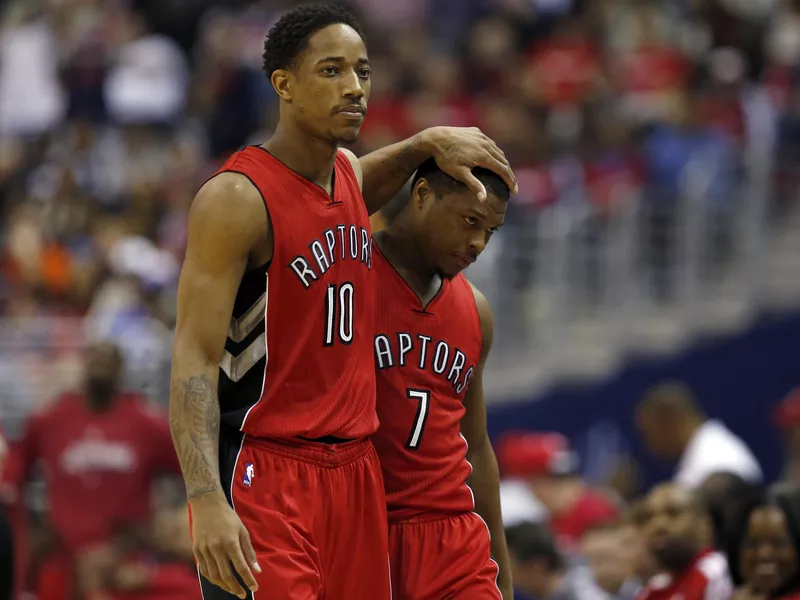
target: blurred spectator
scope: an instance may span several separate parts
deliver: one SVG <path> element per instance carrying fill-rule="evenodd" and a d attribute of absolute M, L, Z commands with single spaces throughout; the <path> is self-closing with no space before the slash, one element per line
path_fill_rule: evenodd
<path fill-rule="evenodd" d="M 66 111 L 65 96 L 58 78 L 57 61 L 57 42 L 53 34 L 52 21 L 44 13 L 44 3 L 35 0 L 28 2 L 11 2 L 2 7 L 7 22 L 0 38 L 0 132 L 5 136 L 33 136 L 46 132 L 59 123 Z"/>
<path fill-rule="evenodd" d="M 11 600 L 13 592 L 15 591 L 15 558 L 13 532 L 10 520 L 5 506 L 0 502 L 0 600 Z M 8 447 L 1 431 L 0 433 L 0 473 L 3 473 L 4 465 L 8 452 Z"/>
<path fill-rule="evenodd" d="M 797 598 L 800 594 L 800 496 L 795 487 L 787 490 L 778 490 L 765 501 L 752 507 L 742 518 L 741 537 L 734 542 L 737 547 L 731 546 L 731 560 L 738 560 L 735 569 L 742 584 L 735 595 L 738 600 Z"/>
<path fill-rule="evenodd" d="M 658 458 L 678 464 L 674 480 L 682 485 L 696 489 L 712 474 L 726 472 L 739 475 L 748 482 L 759 484 L 763 478 L 760 466 L 746 445 L 720 422 L 706 417 L 696 402 L 690 390 L 680 383 L 669 382 L 659 384 L 649 390 L 637 408 L 636 424 L 648 449 Z"/>
<path fill-rule="evenodd" d="M 780 430 L 783 438 L 785 449 L 785 463 L 783 467 L 783 480 L 788 483 L 800 486 L 800 387 L 794 389 L 775 409 L 773 413 L 773 421 Z"/>
<path fill-rule="evenodd" d="M 514 597 L 518 600 L 603 600 L 600 592 L 592 583 L 588 570 L 578 567 L 572 568 L 557 549 L 555 539 L 545 524 L 522 523 L 506 529 L 506 536 L 512 564 L 513 579 L 517 592 Z"/>
<path fill-rule="evenodd" d="M 142 398 L 119 391 L 119 386 L 124 366 L 119 348 L 107 343 L 100 343 L 88 348 L 85 358 L 84 390 L 65 394 L 30 420 L 22 437 L 16 444 L 7 466 L 7 479 L 17 486 L 20 498 L 34 466 L 42 465 L 48 494 L 48 517 L 56 545 L 47 569 L 49 575 L 38 577 L 39 588 L 50 586 L 67 594 L 74 584 L 70 562 L 76 557 L 108 544 L 121 528 L 141 527 L 151 516 L 151 494 L 156 477 L 161 473 L 180 473 L 166 418 L 148 408 Z M 100 556 L 111 555 L 107 548 L 99 551 Z"/>
<path fill-rule="evenodd" d="M 604 522 L 612 521 L 619 517 L 619 507 L 606 492 L 591 488 L 581 477 L 578 471 L 578 460 L 565 437 L 556 433 L 508 433 L 501 439 L 498 449 L 498 459 L 503 475 L 511 477 L 524 478 L 531 491 L 547 510 L 550 525 L 560 544 L 567 548 L 575 548 L 587 530 Z"/>
<path fill-rule="evenodd" d="M 641 514 L 643 530 L 648 548 L 663 572 L 650 580 L 640 596 L 640 600 L 668 600 L 674 598 L 689 600 L 729 600 L 733 591 L 725 555 L 712 550 L 712 525 L 704 506 L 694 492 L 674 484 L 663 484 L 653 489 L 648 495 Z"/>
<path fill-rule="evenodd" d="M 525 522 L 540 523 L 547 523 L 547 510 L 531 491 L 525 480 L 511 479 L 502 479 L 500 486 L 501 509 L 503 517 L 504 526 L 509 527 Z"/>
<path fill-rule="evenodd" d="M 660 568 L 656 563 L 655 559 L 647 546 L 644 528 L 644 519 L 645 499 L 640 499 L 631 505 L 627 511 L 619 532 L 626 553 L 630 556 L 632 568 L 633 578 L 642 586 L 660 572 Z"/>
<path fill-rule="evenodd" d="M 714 533 L 715 547 L 722 551 L 731 548 L 739 529 L 742 515 L 763 497 L 762 487 L 748 482 L 741 477 L 730 473 L 715 473 L 708 477 L 698 489 L 698 493 L 708 510 L 711 516 Z"/>
<path fill-rule="evenodd" d="M 152 521 L 149 534 L 139 545 L 123 547 L 116 561 L 106 564 L 103 576 L 108 582 L 108 590 L 113 600 L 132 600 L 145 597 L 149 600 L 194 600 L 198 594 L 197 572 L 192 551 L 188 507 L 183 505 L 177 508 L 169 507 L 161 509 Z"/>
<path fill-rule="evenodd" d="M 734 581 L 740 586 L 734 596 L 739 600 L 762 600 L 782 598 L 796 598 L 800 592 L 800 564 L 798 560 L 800 549 L 800 494 L 795 486 L 776 486 L 763 501 L 753 504 L 740 517 L 738 533 L 728 549 Z"/>
<path fill-rule="evenodd" d="M 627 525 L 622 521 L 604 524 L 591 529 L 585 533 L 581 542 L 581 552 L 588 562 L 594 581 L 600 589 L 607 593 L 610 600 L 634 600 L 641 589 L 642 584 L 636 573 L 637 551 L 645 550 L 626 531 Z"/>

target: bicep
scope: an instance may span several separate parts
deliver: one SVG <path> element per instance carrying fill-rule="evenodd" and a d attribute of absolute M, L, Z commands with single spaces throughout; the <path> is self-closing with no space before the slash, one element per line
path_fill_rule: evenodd
<path fill-rule="evenodd" d="M 487 301 L 480 291 L 472 286 L 479 321 L 482 339 L 482 346 L 480 359 L 465 395 L 464 404 L 466 411 L 461 423 L 462 432 L 471 448 L 477 448 L 488 440 L 486 421 L 486 408 L 483 382 L 485 365 L 490 352 L 493 340 L 493 316 Z"/>
<path fill-rule="evenodd" d="M 251 249 L 266 229 L 266 208 L 260 210 L 251 195 L 256 192 L 245 178 L 224 173 L 225 181 L 210 181 L 198 194 L 190 212 L 187 250 L 179 281 L 177 303 L 176 350 L 187 342 L 198 346 L 208 360 L 217 363 L 221 357 L 239 285 L 246 268 Z"/>
<path fill-rule="evenodd" d="M 479 364 L 466 392 L 464 400 L 465 413 L 461 420 L 461 432 L 467 442 L 470 452 L 479 449 L 487 438 L 487 422 L 485 400 L 483 388 L 483 365 Z"/>

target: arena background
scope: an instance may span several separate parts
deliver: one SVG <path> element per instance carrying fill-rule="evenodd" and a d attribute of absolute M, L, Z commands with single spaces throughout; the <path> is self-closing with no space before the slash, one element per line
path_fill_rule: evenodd
<path fill-rule="evenodd" d="M 351 3 L 365 21 L 374 80 L 368 118 L 355 150 L 361 154 L 433 125 L 479 126 L 503 148 L 515 168 L 521 189 L 509 208 L 507 224 L 467 275 L 488 297 L 496 314 L 496 341 L 486 380 L 493 439 L 512 428 L 564 432 L 576 445 L 588 478 L 603 483 L 621 465 L 637 465 L 640 490 L 671 473 L 642 450 L 633 427 L 632 409 L 649 386 L 666 377 L 688 383 L 710 415 L 721 419 L 751 447 L 771 481 L 782 473 L 784 455 L 771 410 L 800 383 L 800 220 L 797 159 L 800 153 L 800 2 L 776 0 L 358 0 Z M 185 241 L 187 208 L 196 189 L 232 150 L 267 139 L 277 118 L 277 104 L 259 63 L 265 33 L 292 1 L 123 0 L 9 0 L 0 6 L 0 391 L 0 414 L 6 436 L 13 441 L 28 416 L 80 381 L 82 348 L 93 339 L 113 339 L 125 352 L 128 384 L 166 406 L 176 283 Z"/>

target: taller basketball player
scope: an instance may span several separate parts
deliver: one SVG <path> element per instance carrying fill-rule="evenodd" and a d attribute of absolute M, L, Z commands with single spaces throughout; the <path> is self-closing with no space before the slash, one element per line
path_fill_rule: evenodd
<path fill-rule="evenodd" d="M 477 129 L 435 128 L 359 159 L 337 146 L 356 139 L 365 116 L 371 75 L 364 41 L 354 17 L 342 8 L 322 5 L 302 7 L 284 16 L 270 31 L 264 49 L 264 69 L 280 99 L 280 121 L 273 137 L 263 146 L 247 148 L 234 154 L 197 194 L 189 215 L 189 241 L 180 281 L 171 391 L 171 425 L 193 515 L 193 539 L 205 600 L 247 596 L 262 588 L 270 599 L 382 600 L 390 598 L 385 498 L 378 457 L 367 438 L 378 429 L 372 349 L 375 285 L 368 215 L 392 197 L 425 159 L 434 156 L 442 170 L 465 183 L 483 201 L 487 192 L 470 170 L 480 166 L 498 173 L 514 188 L 514 177 L 500 149 Z"/>

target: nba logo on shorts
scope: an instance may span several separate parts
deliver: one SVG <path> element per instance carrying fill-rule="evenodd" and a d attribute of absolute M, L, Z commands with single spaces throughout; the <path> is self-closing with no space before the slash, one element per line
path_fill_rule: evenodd
<path fill-rule="evenodd" d="M 254 465 L 251 463 L 247 463 L 243 480 L 244 485 L 251 486 L 254 475 Z"/>

